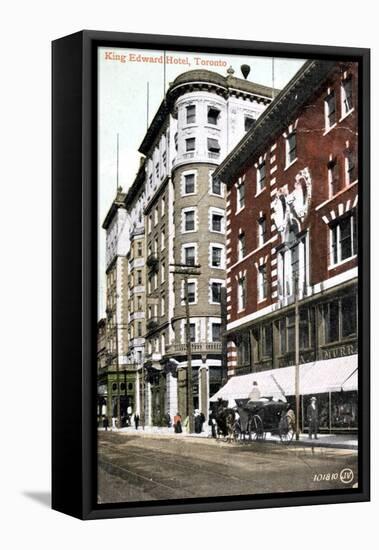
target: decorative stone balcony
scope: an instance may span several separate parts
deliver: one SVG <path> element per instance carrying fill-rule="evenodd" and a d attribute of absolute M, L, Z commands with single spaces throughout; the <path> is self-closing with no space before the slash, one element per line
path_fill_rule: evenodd
<path fill-rule="evenodd" d="M 191 342 L 191 354 L 221 354 L 221 342 Z M 187 354 L 187 345 L 184 343 L 176 343 L 167 347 L 166 352 L 167 355 L 183 354 Z"/>

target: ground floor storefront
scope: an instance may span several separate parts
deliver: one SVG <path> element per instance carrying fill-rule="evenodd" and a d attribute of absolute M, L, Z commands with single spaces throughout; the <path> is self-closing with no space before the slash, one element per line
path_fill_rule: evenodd
<path fill-rule="evenodd" d="M 305 433 L 308 429 L 307 409 L 312 397 L 316 397 L 318 413 L 318 428 L 321 433 L 333 433 L 356 432 L 358 428 L 358 354 L 354 354 L 349 356 L 300 364 L 299 370 L 300 420 L 300 427 Z M 296 370 L 295 365 L 238 376 L 234 376 L 211 398 L 211 402 L 216 403 L 220 398 L 233 408 L 236 399 L 247 399 L 255 382 L 258 386 L 261 398 L 286 400 L 295 408 L 295 390 Z"/>
<path fill-rule="evenodd" d="M 183 361 L 172 361 L 162 366 L 148 366 L 144 368 L 144 384 L 139 386 L 141 394 L 139 401 L 143 409 L 145 426 L 168 426 L 178 412 L 184 420 L 188 413 L 188 402 L 191 384 L 188 375 L 187 363 Z M 195 358 L 192 362 L 192 388 L 193 410 L 198 410 L 208 419 L 210 398 L 220 389 L 222 381 L 220 359 L 208 359 L 204 361 Z"/>

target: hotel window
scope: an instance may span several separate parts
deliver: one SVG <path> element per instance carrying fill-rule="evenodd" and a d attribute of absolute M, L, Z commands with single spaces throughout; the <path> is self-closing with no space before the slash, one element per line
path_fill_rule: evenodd
<path fill-rule="evenodd" d="M 191 105 L 186 107 L 186 123 L 188 124 L 192 124 L 196 122 L 196 107 L 195 105 Z"/>
<path fill-rule="evenodd" d="M 222 194 L 222 184 L 220 178 L 216 177 L 214 178 L 212 178 L 212 192 L 213 194 L 221 196 Z"/>
<path fill-rule="evenodd" d="M 262 246 L 265 242 L 266 238 L 266 218 L 267 217 L 263 216 L 258 220 L 258 247 Z"/>
<path fill-rule="evenodd" d="M 166 151 L 163 151 L 162 156 L 162 164 L 164 168 L 165 170 L 167 166 L 167 155 Z"/>
<path fill-rule="evenodd" d="M 257 279 L 258 285 L 258 301 L 261 301 L 267 298 L 268 289 L 267 276 L 267 270 L 266 265 L 259 266 Z"/>
<path fill-rule="evenodd" d="M 237 188 L 237 210 L 241 210 L 245 205 L 245 185 L 244 181 L 240 180 L 238 185 Z"/>
<path fill-rule="evenodd" d="M 221 303 L 221 292 L 222 284 L 219 282 L 212 282 L 211 285 L 211 299 L 212 303 Z"/>
<path fill-rule="evenodd" d="M 280 354 L 283 355 L 287 353 L 293 353 L 295 350 L 295 314 L 291 314 L 279 320 L 278 324 L 280 344 Z M 311 333 L 313 325 L 313 322 L 308 308 L 299 308 L 299 350 L 308 350 L 311 346 Z"/>
<path fill-rule="evenodd" d="M 165 280 L 165 264 L 163 261 L 161 264 L 161 278 L 160 276 L 161 280 L 161 282 L 162 284 Z"/>
<path fill-rule="evenodd" d="M 220 146 L 218 140 L 213 138 L 207 138 L 207 144 L 209 156 L 213 158 L 218 158 L 220 153 Z"/>
<path fill-rule="evenodd" d="M 142 322 L 138 322 L 137 325 L 137 336 L 140 337 L 142 336 Z"/>
<path fill-rule="evenodd" d="M 159 238 L 155 237 L 154 242 L 154 254 L 157 255 L 158 251 L 158 239 Z"/>
<path fill-rule="evenodd" d="M 190 341 L 192 342 L 196 342 L 196 324 L 194 323 L 189 323 Z M 186 322 L 184 325 L 184 338 L 186 341 Z"/>
<path fill-rule="evenodd" d="M 245 256 L 246 252 L 246 240 L 245 233 L 241 233 L 238 238 L 238 260 L 242 260 Z"/>
<path fill-rule="evenodd" d="M 153 276 L 153 286 L 154 290 L 156 290 L 158 285 L 158 276 L 156 272 Z"/>
<path fill-rule="evenodd" d="M 221 340 L 221 324 L 219 323 L 212 323 L 212 342 L 220 342 Z"/>
<path fill-rule="evenodd" d="M 352 81 L 352 77 L 350 76 L 341 81 L 341 104 L 342 116 L 346 116 L 353 108 L 353 102 Z"/>
<path fill-rule="evenodd" d="M 194 266 L 195 264 L 195 246 L 187 246 L 183 248 L 184 252 L 184 264 L 188 266 Z"/>
<path fill-rule="evenodd" d="M 265 187 L 266 177 L 266 166 L 265 162 L 263 162 L 258 166 L 257 171 L 257 193 L 261 192 Z"/>
<path fill-rule="evenodd" d="M 195 192 L 195 174 L 188 174 L 184 175 L 184 194 L 194 194 Z"/>
<path fill-rule="evenodd" d="M 158 207 L 156 207 L 154 211 L 154 225 L 155 227 L 158 223 Z"/>
<path fill-rule="evenodd" d="M 356 158 L 355 154 L 351 151 L 347 151 L 345 155 L 345 159 L 346 179 L 345 183 L 347 186 L 351 184 L 357 180 L 357 167 Z"/>
<path fill-rule="evenodd" d="M 162 197 L 161 202 L 161 216 L 162 218 L 165 214 L 165 197 Z"/>
<path fill-rule="evenodd" d="M 160 235 L 161 245 L 161 250 L 164 250 L 165 248 L 165 232 L 166 231 L 162 230 Z"/>
<path fill-rule="evenodd" d="M 246 279 L 245 277 L 241 277 L 238 281 L 238 310 L 240 311 L 246 308 Z"/>
<path fill-rule="evenodd" d="M 153 216 L 149 215 L 148 220 L 148 233 L 150 233 L 152 229 L 152 217 Z"/>
<path fill-rule="evenodd" d="M 246 133 L 251 127 L 252 127 L 255 122 L 255 118 L 246 116 L 244 120 L 244 127 Z"/>
<path fill-rule="evenodd" d="M 185 232 L 190 231 L 195 231 L 195 210 L 187 210 L 189 211 L 184 211 L 184 230 Z"/>
<path fill-rule="evenodd" d="M 186 146 L 186 152 L 191 152 L 195 150 L 195 138 L 189 138 L 185 140 Z"/>
<path fill-rule="evenodd" d="M 141 257 L 143 252 L 142 247 L 142 243 L 140 242 L 138 242 L 137 247 L 137 256 L 140 257 Z"/>
<path fill-rule="evenodd" d="M 352 257 L 357 254 L 357 228 L 356 213 L 349 213 L 349 214 L 333 223 L 330 227 L 331 251 L 331 265 L 335 265 Z"/>
<path fill-rule="evenodd" d="M 164 316 L 165 314 L 165 299 L 164 295 L 162 295 L 161 300 L 161 316 Z"/>
<path fill-rule="evenodd" d="M 224 218 L 223 214 L 216 213 L 212 213 L 211 223 L 211 227 L 212 231 L 222 233 L 223 231 L 223 222 Z"/>
<path fill-rule="evenodd" d="M 336 114 L 336 101 L 335 92 L 331 91 L 327 97 L 325 99 L 325 129 L 327 130 L 331 128 L 336 122 L 337 115 Z"/>
<path fill-rule="evenodd" d="M 159 178 L 160 171 L 159 168 L 159 163 L 156 163 L 155 168 L 155 173 L 157 178 Z"/>
<path fill-rule="evenodd" d="M 137 298 L 137 311 L 142 311 L 142 296 L 138 295 Z"/>
<path fill-rule="evenodd" d="M 286 164 L 287 166 L 294 162 L 297 156 L 297 145 L 296 134 L 297 133 L 293 132 L 287 136 L 286 141 Z"/>
<path fill-rule="evenodd" d="M 338 167 L 337 158 L 333 158 L 335 159 L 330 160 L 328 164 L 328 170 L 329 192 L 329 196 L 332 197 L 338 192 L 339 188 L 339 174 Z"/>
<path fill-rule="evenodd" d="M 194 282 L 188 282 L 187 288 L 188 286 L 188 302 L 191 303 L 195 303 L 196 301 L 196 283 Z"/>
<path fill-rule="evenodd" d="M 222 256 L 223 254 L 223 250 L 221 246 L 212 246 L 211 249 L 211 265 L 212 267 L 221 268 L 223 267 L 223 261 Z"/>
<path fill-rule="evenodd" d="M 212 107 L 209 107 L 208 110 L 207 120 L 208 124 L 217 125 L 220 114 L 220 110 L 217 109 Z"/>

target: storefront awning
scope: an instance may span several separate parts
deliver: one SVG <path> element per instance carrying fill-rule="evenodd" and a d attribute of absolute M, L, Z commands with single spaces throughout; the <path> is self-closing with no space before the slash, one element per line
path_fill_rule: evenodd
<path fill-rule="evenodd" d="M 357 355 L 313 362 L 300 365 L 300 394 L 304 395 L 326 393 L 340 391 L 353 391 L 358 389 L 358 377 L 357 373 L 358 363 Z M 268 397 L 279 398 L 283 396 L 295 396 L 295 366 L 281 368 L 239 376 L 232 377 L 216 394 L 211 397 L 210 401 L 215 402 L 220 398 L 226 401 L 236 399 L 247 399 L 253 386 L 253 381 L 257 382 L 262 397 Z"/>

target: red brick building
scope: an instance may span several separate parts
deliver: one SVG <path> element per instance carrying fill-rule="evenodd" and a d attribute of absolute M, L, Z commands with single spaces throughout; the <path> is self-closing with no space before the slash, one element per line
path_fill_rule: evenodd
<path fill-rule="evenodd" d="M 282 392 L 291 400 L 294 394 L 295 334 L 295 295 L 299 302 L 300 391 L 304 409 L 311 395 L 318 394 L 321 428 L 328 430 L 357 428 L 357 275 L 358 127 L 358 83 L 357 64 L 315 60 L 306 62 L 290 82 L 279 94 L 233 151 L 228 156 L 213 175 L 227 184 L 227 293 L 228 377 L 238 377 L 224 386 L 224 397 L 247 397 L 253 380 L 257 380 L 267 398 Z M 303 429 L 307 421 L 302 418 Z"/>

